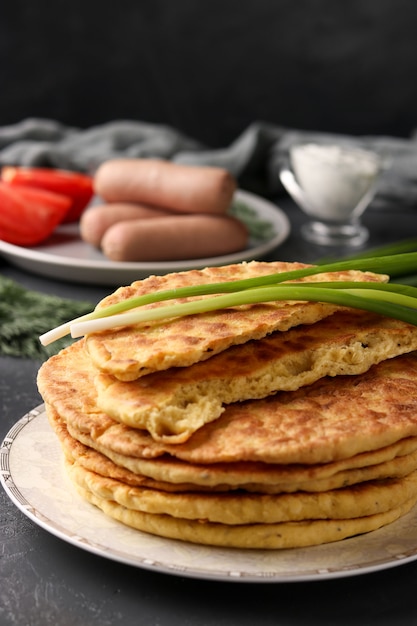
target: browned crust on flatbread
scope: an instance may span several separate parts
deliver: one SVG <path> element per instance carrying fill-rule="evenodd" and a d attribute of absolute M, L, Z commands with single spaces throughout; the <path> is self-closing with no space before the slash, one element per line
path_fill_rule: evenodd
<path fill-rule="evenodd" d="M 143 486 L 130 486 L 115 478 L 106 477 L 79 464 L 68 462 L 67 466 L 70 476 L 76 484 L 88 489 L 100 497 L 114 501 L 128 509 L 155 514 L 167 514 L 177 518 L 199 520 L 236 526 L 255 523 L 264 524 L 317 519 L 348 519 L 383 513 L 399 506 L 411 498 L 417 498 L 417 472 L 413 472 L 404 477 L 365 482 L 354 486 L 316 493 L 307 493 L 303 492 L 278 494 L 273 495 L 241 492 L 224 493 L 208 492 L 178 493 L 168 492 Z"/>
<path fill-rule="evenodd" d="M 155 440 L 170 443 L 182 443 L 206 423 L 218 418 L 224 410 L 224 405 L 251 399 L 259 399 L 283 390 L 295 390 L 326 376 L 361 374 L 378 362 L 417 349 L 417 326 L 363 311 L 351 311 L 340 311 L 312 325 L 301 325 L 284 333 L 277 331 L 265 338 L 232 347 L 209 359 L 186 368 L 176 368 L 154 373 L 131 382 L 121 381 L 111 375 L 100 373 L 94 378 L 99 408 L 113 418 L 129 426 L 148 430 Z"/>
<path fill-rule="evenodd" d="M 282 392 L 266 399 L 238 403 L 228 406 L 220 418 L 204 426 L 183 444 L 163 444 L 153 441 L 148 433 L 119 424 L 97 409 L 89 360 L 78 343 L 51 360 L 41 368 L 38 378 L 40 391 L 47 403 L 52 404 L 66 422 L 90 436 L 101 445 L 123 455 L 141 458 L 157 458 L 166 454 L 187 462 L 205 464 L 250 461 L 278 464 L 299 463 L 310 464 L 331 462 L 387 446 L 407 437 L 417 436 L 417 354 L 413 353 L 385 361 L 356 377 L 342 376 L 332 379 L 324 379 L 295 392 Z"/>
<path fill-rule="evenodd" d="M 115 478 L 133 486 L 146 486 L 167 491 L 222 491 L 243 490 L 261 493 L 292 493 L 299 490 L 315 492 L 349 486 L 365 481 L 405 476 L 411 472 L 417 470 L 417 437 L 403 440 L 379 450 L 364 453 L 337 462 L 312 466 L 299 464 L 282 466 L 262 463 L 245 463 L 241 462 L 201 466 L 183 462 L 167 456 L 153 460 L 125 457 L 101 446 L 89 436 L 70 427 L 72 435 L 53 407 L 47 406 L 47 414 L 50 422 L 59 439 L 65 454 L 68 458 L 79 463 L 88 469 L 99 473 L 110 478 Z"/>

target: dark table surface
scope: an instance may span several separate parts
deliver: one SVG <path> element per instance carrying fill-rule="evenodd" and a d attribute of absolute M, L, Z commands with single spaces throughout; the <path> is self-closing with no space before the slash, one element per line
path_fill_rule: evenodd
<path fill-rule="evenodd" d="M 244 583 L 201 580 L 146 570 L 118 563 L 84 551 L 54 536 L 31 521 L 12 503 L 4 490 L 0 488 L 0 625 L 33 626 L 113 626 L 117 625 L 192 626 L 335 625 L 376 625 L 409 626 L 417 623 L 417 562 L 362 575 L 305 582 L 271 583 Z M 40 363 L 25 359 L 0 357 L 0 441 L 18 419 L 41 402 L 34 380 Z M 413 211 L 394 207 L 390 210 L 368 210 L 364 220 L 371 230 L 370 247 L 417 235 L 417 208 Z M 0 272 L 29 288 L 48 293 L 96 302 L 113 288 L 61 282 L 30 274 L 0 260 Z M 287 242 L 270 255 L 270 259 L 310 261 L 322 256 L 323 251 L 303 244 L 298 233 L 302 215 L 291 203 L 283 202 L 283 206 L 291 219 L 293 230 Z"/>

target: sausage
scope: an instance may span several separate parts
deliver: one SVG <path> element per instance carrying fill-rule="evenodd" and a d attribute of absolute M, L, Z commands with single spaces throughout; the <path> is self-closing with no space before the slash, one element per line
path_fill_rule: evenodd
<path fill-rule="evenodd" d="M 230 205 L 237 185 L 235 179 L 227 170 L 216 167 L 206 167 L 183 165 L 155 159 L 115 159 L 104 162 L 96 172 L 93 181 L 95 192 L 107 202 L 139 202 L 177 212 L 196 213 L 225 214 Z"/>
<path fill-rule="evenodd" d="M 161 217 L 167 216 L 171 214 L 163 210 L 151 208 L 144 205 L 138 205 L 130 203 L 113 203 L 106 205 L 96 205 L 88 208 L 81 217 L 80 222 L 80 235 L 83 240 L 96 247 L 100 247 L 101 241 L 106 230 L 115 223 L 121 221 Z"/>
<path fill-rule="evenodd" d="M 163 261 L 182 260 L 217 256 L 234 252 L 244 249 L 247 244 L 248 234 L 245 226 L 238 220 L 232 217 L 207 215 L 173 215 L 163 218 L 152 218 L 117 222 L 106 231 L 101 242 L 102 251 L 110 259 L 116 261 Z"/>

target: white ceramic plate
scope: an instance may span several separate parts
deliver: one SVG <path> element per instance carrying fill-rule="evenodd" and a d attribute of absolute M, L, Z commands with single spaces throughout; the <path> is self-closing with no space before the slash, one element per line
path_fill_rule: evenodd
<path fill-rule="evenodd" d="M 417 509 L 387 527 L 361 536 L 317 547 L 274 551 L 211 548 L 153 536 L 134 530 L 105 516 L 101 511 L 78 496 L 64 471 L 60 445 L 49 424 L 43 404 L 22 417 L 5 437 L 0 452 L 1 481 L 9 497 L 22 512 L 38 525 L 58 537 L 80 548 L 109 559 L 145 569 L 193 578 L 262 583 L 316 580 L 350 576 L 394 567 L 417 559 Z"/>
<path fill-rule="evenodd" d="M 127 284 L 153 274 L 159 275 L 171 272 L 185 271 L 189 269 L 223 265 L 249 260 L 259 260 L 286 240 L 290 232 L 290 225 L 286 214 L 274 204 L 249 192 L 239 191 L 235 193 L 235 202 L 242 203 L 253 213 L 255 220 L 269 223 L 268 235 L 265 239 L 251 238 L 247 249 L 237 253 L 221 256 L 191 260 L 170 262 L 112 262 L 97 250 L 81 240 L 77 224 L 68 224 L 58 227 L 53 236 L 40 245 L 32 247 L 21 247 L 0 240 L 0 254 L 13 264 L 28 271 L 57 279 L 91 284 L 112 286 Z"/>

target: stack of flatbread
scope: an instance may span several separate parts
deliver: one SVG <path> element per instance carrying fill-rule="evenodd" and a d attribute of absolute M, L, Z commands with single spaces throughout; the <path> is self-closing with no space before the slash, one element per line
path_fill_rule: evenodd
<path fill-rule="evenodd" d="M 106 514 L 138 530 L 166 537 L 215 546 L 274 549 L 318 545 L 378 529 L 410 511 L 417 497 L 417 327 L 363 311 L 321 303 L 288 301 L 240 306 L 197 315 L 143 323 L 89 334 L 47 361 L 39 371 L 38 384 L 50 422 L 61 443 L 68 473 L 80 494 Z M 117 290 L 99 304 L 99 308 L 145 293 L 194 284 L 220 282 L 297 269 L 302 264 L 253 262 L 147 278 Z M 309 276 L 305 281 L 342 280 L 385 281 L 388 277 L 356 271 Z"/>

